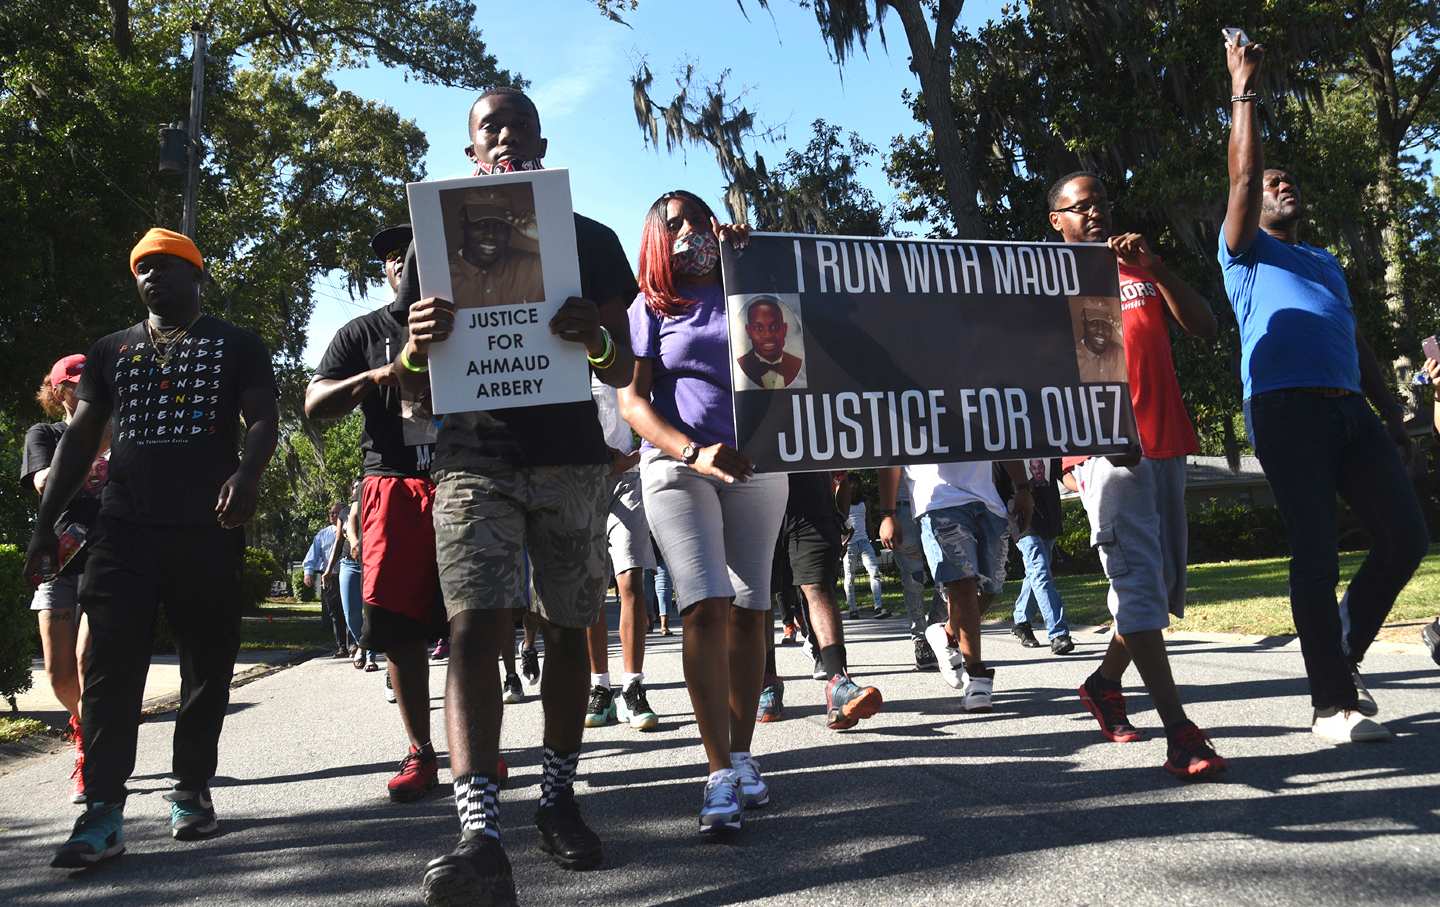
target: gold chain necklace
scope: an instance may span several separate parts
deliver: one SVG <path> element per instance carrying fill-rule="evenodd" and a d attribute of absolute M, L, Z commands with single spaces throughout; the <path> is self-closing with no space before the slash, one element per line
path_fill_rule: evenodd
<path fill-rule="evenodd" d="M 154 351 L 154 359 L 162 371 L 167 370 L 176 350 L 177 345 L 188 335 L 188 330 L 196 322 L 170 329 L 160 329 L 153 326 L 147 319 L 145 323 Z"/>

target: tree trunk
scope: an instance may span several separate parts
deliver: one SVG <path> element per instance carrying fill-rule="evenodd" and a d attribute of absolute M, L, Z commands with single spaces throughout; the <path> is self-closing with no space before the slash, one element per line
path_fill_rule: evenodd
<path fill-rule="evenodd" d="M 1419 398 L 1410 382 L 1418 364 L 1414 354 L 1419 347 L 1419 339 L 1414 334 L 1412 305 L 1406 287 L 1405 274 L 1408 245 L 1399 210 L 1398 192 L 1402 177 L 1399 158 L 1406 128 L 1402 114 L 1400 92 L 1396 80 L 1390 36 L 1383 32 L 1371 35 L 1363 58 L 1369 70 L 1368 78 L 1376 117 L 1377 141 L 1379 145 L 1378 177 L 1374 189 L 1374 198 L 1381 225 L 1382 297 L 1396 350 L 1391 365 L 1400 398 L 1410 413 L 1418 408 Z"/>
<path fill-rule="evenodd" d="M 926 15 L 920 0 L 891 0 L 890 5 L 902 21 L 911 53 L 911 68 L 920 82 L 927 119 L 944 180 L 947 201 L 958 238 L 984 238 L 985 226 L 976 202 L 978 185 L 972 169 L 971 156 L 956 127 L 951 93 L 953 32 L 964 0 L 941 0 L 937 8 L 935 34 L 932 40 Z"/>

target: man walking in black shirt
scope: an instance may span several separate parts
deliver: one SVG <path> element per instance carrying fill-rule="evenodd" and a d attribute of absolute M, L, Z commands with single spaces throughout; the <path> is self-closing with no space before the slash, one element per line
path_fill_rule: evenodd
<path fill-rule="evenodd" d="M 398 298 L 389 305 L 351 320 L 332 339 L 306 392 L 305 411 L 313 419 L 340 418 L 359 405 L 364 419 L 361 437 L 364 467 L 360 506 L 363 620 L 361 648 L 386 653 L 389 680 L 410 746 L 387 787 L 390 799 L 406 803 L 424 797 L 438 785 L 438 759 L 431 737 L 427 644 L 446 632 L 436 562 L 432 509 L 435 489 L 429 473 L 435 435 L 427 386 L 408 393 L 399 386 L 394 359 L 406 340 L 406 307 Z M 399 290 L 412 231 L 408 224 L 384 229 L 372 239 L 372 248 L 385 265 L 387 280 L 393 293 Z"/>
<path fill-rule="evenodd" d="M 124 852 L 122 828 L 127 779 L 134 766 L 138 725 L 157 612 L 162 605 L 176 642 L 182 678 L 182 703 L 175 720 L 171 830 L 177 840 L 212 836 L 219 829 L 208 786 L 216 768 L 218 748 L 240 636 L 242 602 L 236 593 L 244 550 L 243 524 L 254 514 L 261 476 L 275 448 L 278 432 L 276 389 L 268 350 L 256 335 L 201 312 L 202 258 L 190 238 L 156 227 L 131 251 L 130 266 L 149 316 L 141 323 L 102 338 L 91 348 L 77 394 L 80 402 L 56 453 L 27 556 L 27 573 L 47 575 L 56 563 L 55 519 L 84 482 L 107 425 L 114 422 L 110 473 L 78 598 L 92 630 L 81 709 L 86 752 L 84 775 L 89 803 L 51 865 L 69 869 L 91 865 Z M 245 424 L 243 456 L 237 458 L 240 418 Z"/>
<path fill-rule="evenodd" d="M 496 777 L 501 713 L 500 685 L 495 666 L 499 647 L 513 644 L 512 608 L 525 606 L 526 553 L 536 594 L 528 603 L 547 639 L 541 697 L 545 713 L 543 772 L 536 821 L 542 849 L 567 868 L 590 869 L 602 861 L 601 841 L 582 819 L 573 791 L 589 687 L 586 629 L 595 622 L 608 584 L 606 524 L 611 484 L 607 481 L 611 460 L 593 401 L 446 415 L 437 440 L 435 525 L 441 580 L 450 621 L 451 650 L 446 693 L 447 730 L 461 838 L 454 851 L 431 862 L 423 880 L 427 904 L 516 903 L 510 865 L 500 839 Z M 628 384 L 633 372 L 626 308 L 638 289 L 615 232 L 577 214 L 574 223 L 583 298 L 568 298 L 549 324 L 553 334 L 584 349 L 596 377 L 613 388 Z M 504 88 L 481 95 L 469 113 L 470 155 L 478 174 L 539 169 L 547 149 L 534 103 L 521 92 Z M 418 287 L 410 297 L 409 339 L 399 356 L 402 387 L 426 387 L 430 344 L 446 340 L 454 326 L 454 304 L 447 299 L 419 299 Z"/>

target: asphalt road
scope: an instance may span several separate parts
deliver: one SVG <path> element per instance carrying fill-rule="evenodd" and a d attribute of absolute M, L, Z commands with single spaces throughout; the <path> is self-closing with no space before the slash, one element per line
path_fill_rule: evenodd
<path fill-rule="evenodd" d="M 1146 699 L 1132 690 L 1131 719 L 1155 735 L 1141 744 L 1104 742 L 1073 692 L 1104 649 L 1105 636 L 1081 632 L 1076 654 L 1063 658 L 1017 646 L 1002 627 L 987 631 L 987 661 L 997 668 L 995 713 L 967 716 L 936 674 L 914 672 L 910 644 L 895 620 L 849 623 L 852 673 L 882 688 L 887 703 L 879 716 L 844 734 L 825 729 L 821 684 L 808 679 L 808 659 L 797 649 L 781 649 L 788 720 L 759 728 L 754 746 L 775 798 L 731 843 L 702 842 L 695 831 L 704 765 L 681 676 L 678 638 L 652 637 L 646 677 L 662 727 L 647 735 L 617 726 L 587 732 L 578 788 L 585 815 L 606 841 L 606 865 L 590 874 L 566 873 L 538 852 L 531 818 L 538 789 L 540 702 L 507 706 L 503 741 L 513 780 L 502 796 L 502 821 L 522 904 L 972 904 L 1435 904 L 1440 897 L 1440 671 L 1419 651 L 1372 653 L 1365 667 L 1394 741 L 1335 749 L 1312 739 L 1298 647 L 1247 641 L 1176 639 L 1171 652 L 1189 711 L 1232 764 L 1225 781 L 1183 786 L 1161 770 L 1165 743 Z M 405 749 L 397 718 L 382 697 L 380 677 L 322 658 L 235 689 L 214 794 L 225 832 L 209 842 L 182 844 L 169 839 L 164 801 L 171 726 L 165 715 L 145 723 L 127 813 L 127 855 L 88 874 L 48 869 L 49 853 L 67 834 L 76 809 L 67 802 L 68 753 L 32 758 L 0 777 L 0 904 L 416 904 L 423 864 L 452 846 L 457 827 L 445 769 L 439 794 L 416 805 L 388 803 L 383 786 Z M 435 727 L 440 728 L 443 667 L 431 668 Z"/>

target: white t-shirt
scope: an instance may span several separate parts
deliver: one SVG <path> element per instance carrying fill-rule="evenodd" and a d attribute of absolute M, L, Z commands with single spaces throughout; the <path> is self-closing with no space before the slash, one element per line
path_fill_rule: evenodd
<path fill-rule="evenodd" d="M 865 503 L 862 501 L 851 505 L 849 509 L 849 515 L 846 522 L 847 527 L 853 529 L 862 535 L 867 534 L 866 507 Z"/>
<path fill-rule="evenodd" d="M 991 463 L 986 461 L 904 466 L 904 475 L 913 503 L 914 514 L 917 519 L 928 512 L 975 502 L 983 503 L 991 512 L 1003 518 L 1007 517 L 1007 512 L 994 483 Z"/>
<path fill-rule="evenodd" d="M 630 426 L 620 416 L 618 405 L 618 394 L 616 389 L 600 381 L 592 373 L 591 380 L 591 393 L 597 407 L 599 420 L 607 446 L 625 454 L 631 453 L 634 448 L 634 442 Z"/>

